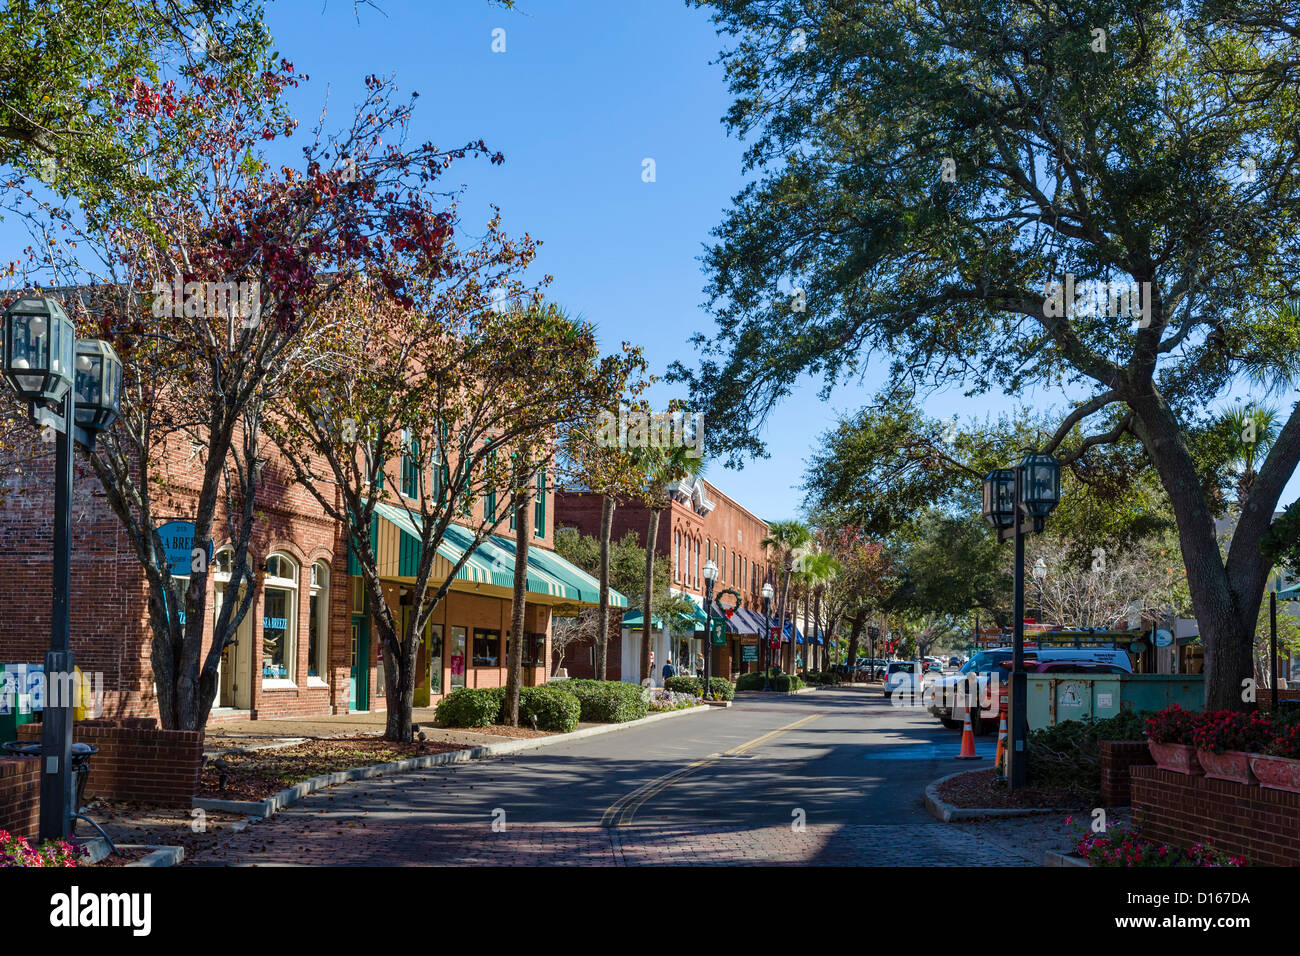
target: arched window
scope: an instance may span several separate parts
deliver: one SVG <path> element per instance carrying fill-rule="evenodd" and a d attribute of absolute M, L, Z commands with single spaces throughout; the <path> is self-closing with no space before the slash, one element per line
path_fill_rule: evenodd
<path fill-rule="evenodd" d="M 719 580 L 724 583 L 727 579 L 727 555 L 725 547 L 722 547 L 720 551 L 719 572 Z"/>
<path fill-rule="evenodd" d="M 329 619 L 329 590 L 330 572 L 329 563 L 318 560 L 311 569 L 309 618 L 308 678 L 325 684 L 328 671 Z"/>
<path fill-rule="evenodd" d="M 681 538 L 680 531 L 674 531 L 674 551 L 673 578 L 676 582 L 681 580 Z"/>
<path fill-rule="evenodd" d="M 298 565 L 289 557 L 281 552 L 268 556 L 263 584 L 262 675 L 264 687 L 269 682 L 296 683 L 297 602 L 298 594 Z"/>

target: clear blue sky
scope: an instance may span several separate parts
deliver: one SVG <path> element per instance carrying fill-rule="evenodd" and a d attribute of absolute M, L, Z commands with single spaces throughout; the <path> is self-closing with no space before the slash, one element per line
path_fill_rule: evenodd
<path fill-rule="evenodd" d="M 624 339 L 643 345 L 654 372 L 662 374 L 674 358 L 694 364 L 687 340 L 697 330 L 711 330 L 714 322 L 704 309 L 699 255 L 741 184 L 740 144 L 726 135 L 720 121 L 730 102 L 720 67 L 713 64 L 720 42 L 705 14 L 676 0 L 520 0 L 512 11 L 481 0 L 378 0 L 381 9 L 354 9 L 351 0 L 271 0 L 266 15 L 279 50 L 311 79 L 292 94 L 304 136 L 327 100 L 338 126 L 360 98 L 365 74 L 394 75 L 401 89 L 419 92 L 413 138 L 449 147 L 480 138 L 507 157 L 503 166 L 468 160 L 453 166 L 452 180 L 468 185 L 461 214 L 468 229 L 486 220 L 491 202 L 501 206 L 506 228 L 543 241 L 535 270 L 554 275 L 549 297 L 598 324 L 604 347 L 612 350 Z M 768 520 L 796 514 L 804 461 L 819 435 L 843 412 L 863 405 L 882 381 L 876 366 L 862 385 L 840 387 L 827 405 L 817 398 L 818 382 L 809 381 L 776 412 L 765 434 L 772 456 L 734 472 L 713 463 L 706 477 L 751 510 Z M 980 417 L 1012 407 L 1001 395 L 972 401 L 952 392 L 930 397 L 925 408 L 934 416 Z M 655 160 L 656 182 L 642 182 L 642 161 Z M 505 29 L 505 53 L 493 53 L 493 30 Z M 651 397 L 661 407 L 673 393 L 662 384 Z M 1053 403 L 1060 398 L 1041 393 L 1024 396 L 1024 401 Z M 1299 478 L 1289 485 L 1284 502 L 1300 493 Z M 12 224 L 5 222 L 1 236 L 14 240 Z"/>

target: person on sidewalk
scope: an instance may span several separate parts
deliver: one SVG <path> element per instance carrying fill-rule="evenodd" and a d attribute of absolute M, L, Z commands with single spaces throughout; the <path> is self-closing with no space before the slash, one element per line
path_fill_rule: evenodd
<path fill-rule="evenodd" d="M 666 685 L 667 680 L 677 675 L 676 669 L 673 667 L 671 658 L 670 656 L 665 658 L 665 663 L 662 670 L 663 679 Z"/>

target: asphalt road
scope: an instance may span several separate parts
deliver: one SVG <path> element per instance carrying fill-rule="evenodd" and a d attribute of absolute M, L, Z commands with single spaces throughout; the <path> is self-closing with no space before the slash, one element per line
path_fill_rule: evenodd
<path fill-rule="evenodd" d="M 495 760 L 449 766 L 330 788 L 242 833 L 193 863 L 250 864 L 372 863 L 398 865 L 437 863 L 534 864 L 729 863 L 1026 863 L 959 829 L 936 823 L 924 810 L 922 792 L 928 782 L 957 770 L 991 766 L 992 738 L 977 739 L 981 761 L 954 761 L 961 735 L 944 729 L 925 711 L 891 706 L 878 689 L 830 688 L 793 696 L 744 695 L 729 709 L 691 714 Z"/>

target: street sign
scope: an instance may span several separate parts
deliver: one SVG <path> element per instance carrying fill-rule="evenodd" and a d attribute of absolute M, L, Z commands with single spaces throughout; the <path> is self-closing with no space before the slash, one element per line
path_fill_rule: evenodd
<path fill-rule="evenodd" d="M 742 662 L 758 662 L 758 644 L 744 644 L 741 648 L 741 658 Z"/>

